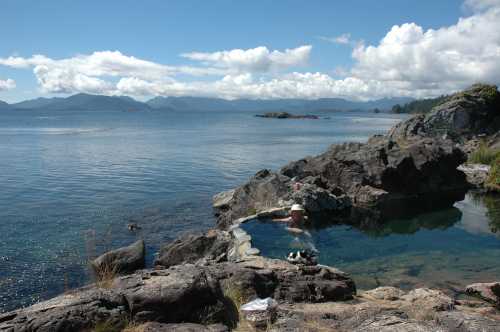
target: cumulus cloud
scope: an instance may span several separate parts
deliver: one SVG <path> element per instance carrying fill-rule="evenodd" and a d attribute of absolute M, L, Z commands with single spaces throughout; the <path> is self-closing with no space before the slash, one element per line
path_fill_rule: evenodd
<path fill-rule="evenodd" d="M 217 67 L 231 69 L 242 72 L 264 72 L 283 69 L 289 67 L 307 64 L 312 47 L 308 45 L 292 49 L 287 49 L 283 52 L 275 50 L 271 51 L 266 47 L 263 46 L 245 50 L 239 49 L 229 50 L 210 53 L 196 52 L 182 54 L 183 57 Z"/>
<path fill-rule="evenodd" d="M 363 43 L 353 42 L 349 33 L 333 38 L 329 41 L 353 46 L 352 56 L 354 63 L 351 68 L 338 68 L 336 72 L 338 78 L 319 72 L 299 72 L 297 67 L 307 66 L 312 50 L 310 45 L 282 50 L 271 50 L 263 46 L 244 50 L 237 49 L 214 52 L 195 52 L 180 54 L 183 58 L 193 61 L 195 65 L 171 66 L 150 61 L 123 54 L 118 51 L 105 51 L 63 59 L 52 59 L 43 55 L 35 55 L 29 58 L 17 57 L 0 58 L 0 65 L 16 68 L 32 69 L 42 91 L 57 93 L 67 93 L 82 92 L 113 95 L 152 96 L 156 95 L 171 96 L 206 96 L 228 98 L 306 98 L 339 97 L 362 100 L 396 96 L 427 97 L 453 92 L 476 82 L 500 83 L 500 0 L 467 0 L 463 5 L 471 10 L 469 16 L 458 19 L 455 24 L 437 29 L 427 29 L 415 23 L 407 23 L 393 26 L 378 43 L 367 45 Z M 16 83 L 7 81 L 0 81 L 0 89 L 4 86 L 12 87 Z M 206 76 L 203 80 L 198 76 Z"/>
<path fill-rule="evenodd" d="M 496 7 L 500 6 L 500 0 L 465 0 L 464 5 L 465 8 L 468 8 L 474 11 L 480 11 L 493 7 L 498 6 Z"/>
<path fill-rule="evenodd" d="M 0 79 L 0 92 L 3 91 L 14 89 L 16 86 L 15 80 L 9 79 L 4 80 Z"/>
<path fill-rule="evenodd" d="M 454 25 L 435 30 L 431 29 L 425 30 L 420 26 L 414 23 L 408 23 L 393 27 L 377 46 L 371 46 L 360 45 L 353 50 L 353 57 L 356 62 L 351 72 L 352 76 L 362 79 L 374 79 L 389 85 L 395 85 L 407 84 L 409 89 L 422 90 L 428 90 L 429 95 L 435 94 L 445 87 L 456 90 L 478 81 L 484 82 L 497 83 L 500 76 L 500 23 L 500 7 L 496 6 L 475 15 L 466 18 L 462 18 Z"/>

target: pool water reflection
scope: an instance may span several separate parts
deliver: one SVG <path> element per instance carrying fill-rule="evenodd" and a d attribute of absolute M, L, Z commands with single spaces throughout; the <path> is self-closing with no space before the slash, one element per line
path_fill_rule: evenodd
<path fill-rule="evenodd" d="M 390 285 L 405 288 L 424 286 L 448 289 L 458 289 L 471 282 L 491 281 L 500 279 L 500 267 L 497 262 L 500 257 L 500 237 L 497 231 L 500 227 L 500 198 L 493 196 L 484 197 L 468 195 L 465 200 L 448 209 L 418 215 L 408 219 L 390 220 L 380 225 L 368 228 L 361 228 L 351 225 L 337 224 L 308 229 L 311 243 L 319 252 L 319 263 L 334 266 L 350 273 L 360 289 L 367 289 L 383 285 Z M 243 229 L 251 235 L 253 246 L 259 248 L 263 255 L 276 258 L 283 258 L 291 251 L 308 245 L 307 236 L 302 238 L 287 232 L 283 224 L 270 222 L 253 221 L 242 225 Z"/>

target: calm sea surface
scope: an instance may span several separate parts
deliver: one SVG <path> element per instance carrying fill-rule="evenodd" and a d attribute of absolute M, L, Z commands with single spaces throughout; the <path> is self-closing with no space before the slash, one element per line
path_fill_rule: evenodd
<path fill-rule="evenodd" d="M 184 232 L 207 229 L 215 223 L 210 209 L 212 194 L 237 186 L 261 168 L 276 169 L 292 160 L 324 151 L 330 144 L 346 141 L 364 141 L 372 134 L 384 132 L 402 118 L 396 115 L 356 112 L 318 113 L 325 118 L 318 120 L 283 120 L 256 118 L 249 112 L 151 112 L 145 113 L 111 112 L 0 112 L 0 312 L 27 305 L 81 285 L 90 280 L 86 260 L 109 249 L 129 244 L 139 238 L 146 239 L 149 265 L 160 245 L 173 239 Z M 486 203 L 470 198 L 453 209 L 420 216 L 410 221 L 411 228 L 400 229 L 400 223 L 390 223 L 383 229 L 366 231 L 343 226 L 336 226 L 313 233 L 314 241 L 322 253 L 322 259 L 355 274 L 358 282 L 366 286 L 400 278 L 402 283 L 429 283 L 428 262 L 434 260 L 450 270 L 467 270 L 470 276 L 499 277 L 498 270 L 488 269 L 488 262 L 480 266 L 474 262 L 499 261 L 500 241 L 492 230 L 491 216 Z M 262 249 L 267 254 L 281 257 L 292 246 L 286 233 L 279 229 L 270 230 L 268 242 L 274 245 Z M 126 224 L 137 222 L 143 229 L 134 235 L 127 230 Z M 489 203 L 491 211 L 497 205 L 495 200 Z M 254 227 L 253 232 L 260 233 L 263 227 Z"/>

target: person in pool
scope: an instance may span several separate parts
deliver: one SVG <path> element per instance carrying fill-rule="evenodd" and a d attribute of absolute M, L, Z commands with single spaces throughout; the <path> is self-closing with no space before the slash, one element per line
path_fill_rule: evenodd
<path fill-rule="evenodd" d="M 273 219 L 273 221 L 289 223 L 288 224 L 287 230 L 294 233 L 301 233 L 305 232 L 301 229 L 307 220 L 307 216 L 305 215 L 305 211 L 303 207 L 299 204 L 293 204 L 290 210 L 290 216 L 283 218 L 279 218 Z"/>

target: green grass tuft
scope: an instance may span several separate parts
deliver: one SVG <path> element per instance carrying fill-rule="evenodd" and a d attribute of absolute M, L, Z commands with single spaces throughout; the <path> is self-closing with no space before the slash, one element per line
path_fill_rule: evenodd
<path fill-rule="evenodd" d="M 469 156 L 468 162 L 471 163 L 479 164 L 492 165 L 497 158 L 500 157 L 500 151 L 495 149 L 490 148 L 484 143 L 480 145 L 480 147 Z"/>
<path fill-rule="evenodd" d="M 498 192 L 500 192 L 500 154 L 493 162 L 491 166 L 492 166 L 488 178 L 486 182 L 486 187 L 490 190 Z"/>

